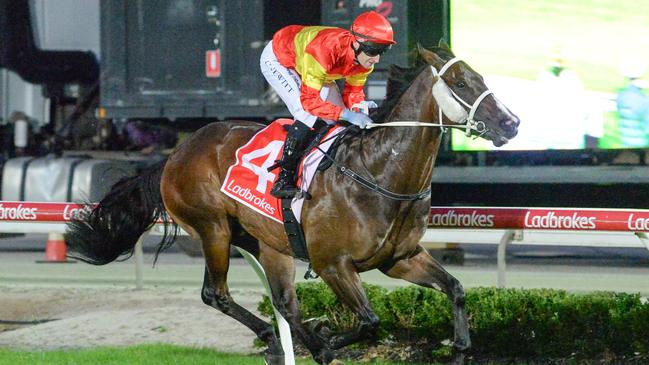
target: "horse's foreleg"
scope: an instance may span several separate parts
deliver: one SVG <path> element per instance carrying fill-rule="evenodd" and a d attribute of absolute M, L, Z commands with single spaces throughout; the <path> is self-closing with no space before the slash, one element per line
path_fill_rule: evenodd
<path fill-rule="evenodd" d="M 217 309 L 246 326 L 254 332 L 260 340 L 267 344 L 268 348 L 265 358 L 268 364 L 284 364 L 284 352 L 272 326 L 235 302 L 229 292 L 226 281 L 229 266 L 230 236 L 230 230 L 225 219 L 218 227 L 203 231 L 198 230 L 203 243 L 203 250 L 206 261 L 206 267 L 201 295 L 203 302 Z"/>
<path fill-rule="evenodd" d="M 455 330 L 454 339 L 454 347 L 462 352 L 468 349 L 471 345 L 467 316 L 465 309 L 465 294 L 462 286 L 457 279 L 447 272 L 423 247 L 419 246 L 414 255 L 396 262 L 392 267 L 381 270 L 388 276 L 401 279 L 426 287 L 440 290 L 447 295 L 453 304 L 454 314 L 454 326 Z"/>
<path fill-rule="evenodd" d="M 379 319 L 373 311 L 370 305 L 365 292 L 359 275 L 350 258 L 345 258 L 327 267 L 317 270 L 317 272 L 321 277 L 334 292 L 339 300 L 355 313 L 360 323 L 358 327 L 348 332 L 335 335 L 330 338 L 329 343 L 331 348 L 338 349 L 353 343 L 369 339 L 376 339 L 379 323 Z"/>
<path fill-rule="evenodd" d="M 314 360 L 321 364 L 329 364 L 333 359 L 333 355 L 324 340 L 319 336 L 306 328 L 303 324 L 294 284 L 295 267 L 293 258 L 280 253 L 262 244 L 260 246 L 260 262 L 263 266 L 269 282 L 273 296 L 272 300 L 274 305 L 290 325 L 293 331 L 297 335 L 313 356 Z"/>

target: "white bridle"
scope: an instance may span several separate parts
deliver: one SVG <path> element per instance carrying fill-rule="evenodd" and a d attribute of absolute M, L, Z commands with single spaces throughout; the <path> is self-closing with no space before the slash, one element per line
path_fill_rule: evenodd
<path fill-rule="evenodd" d="M 438 123 L 429 123 L 417 121 L 402 121 L 383 123 L 371 123 L 366 126 L 367 129 L 379 127 L 417 126 L 440 127 L 443 132 L 448 128 L 455 128 L 464 129 L 466 136 L 470 136 L 474 130 L 477 134 L 475 138 L 480 137 L 488 131 L 485 122 L 474 119 L 475 114 L 482 101 L 494 92 L 488 89 L 479 95 L 472 105 L 468 104 L 449 87 L 442 78 L 442 75 L 454 64 L 462 60 L 456 57 L 446 62 L 438 72 L 435 67 L 431 65 L 431 73 L 439 78 L 432 87 L 431 92 L 439 107 Z M 455 124 L 443 124 L 443 115 L 454 122 Z"/>

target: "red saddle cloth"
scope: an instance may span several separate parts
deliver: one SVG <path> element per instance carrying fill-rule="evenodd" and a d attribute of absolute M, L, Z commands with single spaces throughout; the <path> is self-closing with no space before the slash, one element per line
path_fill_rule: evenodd
<path fill-rule="evenodd" d="M 236 162 L 229 168 L 221 189 L 223 193 L 261 214 L 282 223 L 281 200 L 270 195 L 270 190 L 280 171 L 279 167 L 269 172 L 267 169 L 280 159 L 284 143 L 287 133 L 283 126 L 294 123 L 292 119 L 278 119 L 252 137 L 250 141 L 236 151 Z M 300 168 L 300 176 L 306 177 L 297 181 L 302 190 L 307 190 L 319 163 L 324 155 L 315 148 L 302 160 Z M 341 132 L 345 128 L 337 126 L 331 129 L 325 138 L 325 142 L 321 147 L 325 152 L 336 138 L 327 141 L 328 137 Z M 299 221 L 303 199 L 294 199 L 292 203 L 293 212 Z"/>

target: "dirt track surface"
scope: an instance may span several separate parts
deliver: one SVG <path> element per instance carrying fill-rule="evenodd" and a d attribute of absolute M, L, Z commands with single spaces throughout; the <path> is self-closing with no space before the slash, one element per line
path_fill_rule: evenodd
<path fill-rule="evenodd" d="M 82 263 L 70 264 L 40 264 L 35 262 L 43 258 L 43 252 L 0 251 L 0 347 L 36 349 L 81 348 L 110 345 L 132 345 L 146 343 L 170 343 L 188 346 L 207 347 L 230 352 L 255 353 L 262 351 L 253 347 L 254 334 L 241 324 L 202 303 L 200 293 L 204 271 L 204 259 L 190 258 L 181 253 L 166 253 L 161 256 L 157 266 L 153 267 L 151 253 L 145 254 L 144 277 L 144 290 L 135 290 L 133 260 L 96 267 Z M 649 265 L 619 266 L 607 262 L 592 266 L 576 265 L 570 260 L 561 264 L 544 265 L 540 263 L 520 264 L 513 262 L 507 266 L 508 287 L 540 288 L 547 287 L 576 291 L 611 290 L 649 294 Z M 237 302 L 255 313 L 263 288 L 253 269 L 241 259 L 232 259 L 228 276 L 228 283 L 232 294 Z M 447 266 L 448 270 L 462 282 L 465 288 L 496 285 L 496 268 L 493 262 L 484 263 L 469 260 L 462 266 Z M 377 270 L 362 274 L 364 282 L 395 288 L 409 283 L 387 278 Z M 56 319 L 45 323 L 26 325 L 9 325 L 1 321 L 30 321 Z M 299 262 L 296 271 L 296 280 L 300 282 L 307 267 Z M 17 239 L 12 239 L 18 245 L 23 243 Z"/>
<path fill-rule="evenodd" d="M 0 320 L 25 321 L 53 320 L 48 322 L 31 325 L 0 325 L 0 346 L 23 349 L 44 350 L 67 348 L 83 348 L 99 346 L 122 346 L 149 343 L 167 343 L 197 347 L 208 347 L 222 351 L 246 353 L 260 352 L 253 345 L 254 334 L 239 323 L 203 304 L 196 289 L 176 288 L 150 288 L 142 290 L 110 288 L 25 288 L 0 286 L 1 299 Z M 233 292 L 234 297 L 247 309 L 255 311 L 260 292 Z"/>

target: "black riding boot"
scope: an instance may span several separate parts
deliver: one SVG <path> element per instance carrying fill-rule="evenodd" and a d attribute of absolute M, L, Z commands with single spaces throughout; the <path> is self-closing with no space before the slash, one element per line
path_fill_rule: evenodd
<path fill-rule="evenodd" d="M 310 132 L 310 128 L 302 122 L 296 120 L 288 129 L 288 134 L 285 142 L 281 159 L 277 164 L 281 167 L 281 171 L 270 192 L 275 197 L 283 199 L 286 198 L 292 198 L 301 191 L 296 187 L 297 173 L 297 166 L 309 141 Z"/>

